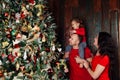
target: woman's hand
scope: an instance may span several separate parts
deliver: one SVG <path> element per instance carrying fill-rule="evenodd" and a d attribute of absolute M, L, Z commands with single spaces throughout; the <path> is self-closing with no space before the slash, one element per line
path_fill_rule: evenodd
<path fill-rule="evenodd" d="M 83 62 L 84 67 L 87 69 L 89 68 L 89 62 L 85 60 Z"/>
<path fill-rule="evenodd" d="M 75 56 L 76 63 L 82 63 L 83 65 L 83 61 L 85 60 L 81 59 L 78 55 L 76 58 Z"/>

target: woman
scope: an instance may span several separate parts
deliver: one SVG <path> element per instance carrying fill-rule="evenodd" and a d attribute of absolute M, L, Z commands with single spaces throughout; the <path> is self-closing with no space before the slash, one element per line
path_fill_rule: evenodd
<path fill-rule="evenodd" d="M 111 35 L 106 32 L 100 32 L 99 35 L 94 38 L 94 44 L 97 49 L 96 53 L 95 54 L 95 55 L 92 60 L 91 67 L 90 67 L 88 62 L 85 60 L 84 61 L 84 66 L 87 70 L 93 79 L 102 80 L 118 80 L 117 76 L 118 77 L 119 76 L 115 75 L 119 73 L 115 73 L 118 71 L 115 62 L 116 64 L 116 57 L 117 59 L 116 53 L 117 49 L 115 44 L 111 36 Z M 80 58 L 77 58 L 76 61 L 78 62 Z"/>

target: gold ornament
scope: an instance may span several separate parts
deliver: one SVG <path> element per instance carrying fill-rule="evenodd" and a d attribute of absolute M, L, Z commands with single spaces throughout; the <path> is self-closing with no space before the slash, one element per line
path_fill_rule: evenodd
<path fill-rule="evenodd" d="M 21 31 L 26 32 L 28 32 L 28 28 L 26 26 L 22 26 L 24 27 L 21 27 Z"/>
<path fill-rule="evenodd" d="M 20 65 L 17 61 L 16 66 L 16 70 L 19 70 L 20 66 Z"/>
<path fill-rule="evenodd" d="M 28 31 L 31 31 L 32 29 L 32 27 L 30 23 L 28 25 Z"/>
<path fill-rule="evenodd" d="M 13 51 L 13 48 L 9 48 L 8 51 L 11 52 Z"/>
<path fill-rule="evenodd" d="M 19 53 L 18 51 L 18 57 L 22 56 L 21 55 L 20 51 Z"/>
<path fill-rule="evenodd" d="M 45 18 L 43 17 L 45 16 L 41 15 L 39 16 L 40 20 L 43 20 Z"/>
<path fill-rule="evenodd" d="M 46 7 L 44 5 L 40 4 L 39 4 L 34 7 L 37 8 L 38 8 L 39 12 L 38 11 L 37 16 L 41 16 L 43 13 L 43 9 Z"/>
<path fill-rule="evenodd" d="M 46 42 L 46 38 L 45 35 L 43 35 L 42 40 L 42 42 Z"/>
<path fill-rule="evenodd" d="M 6 41 L 4 42 L 2 42 L 2 48 L 4 48 L 10 44 Z"/>

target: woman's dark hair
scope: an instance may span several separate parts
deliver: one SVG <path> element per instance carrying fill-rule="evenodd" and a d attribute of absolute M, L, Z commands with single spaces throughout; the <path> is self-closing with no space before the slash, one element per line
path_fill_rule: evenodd
<path fill-rule="evenodd" d="M 117 74 L 118 69 L 117 71 L 117 64 L 118 66 L 117 61 L 118 63 L 117 58 L 117 46 L 115 42 L 110 34 L 106 32 L 100 32 L 98 36 L 98 44 L 99 48 L 98 49 L 100 54 L 103 55 L 108 55 L 110 59 L 109 75 L 110 79 L 111 80 L 118 80 L 118 74 L 117 76 L 118 72 Z"/>

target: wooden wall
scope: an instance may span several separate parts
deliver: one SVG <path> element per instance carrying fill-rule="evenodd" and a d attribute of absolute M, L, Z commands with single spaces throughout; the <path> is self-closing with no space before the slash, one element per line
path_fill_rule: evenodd
<path fill-rule="evenodd" d="M 64 4 L 65 0 L 48 0 L 48 5 L 49 3 L 50 10 L 53 14 L 53 16 L 55 19 L 55 21 L 57 25 L 56 34 L 57 32 L 57 39 L 60 43 L 60 45 L 61 43 L 64 50 L 64 41 L 65 43 L 64 38 L 64 29 L 65 31 L 64 27 L 65 29 L 64 25 L 65 27 L 64 20 L 64 16 L 65 18 L 64 13 L 64 8 L 65 10 L 64 6 L 65 2 Z"/>
<path fill-rule="evenodd" d="M 115 39 L 116 40 L 119 47 L 119 52 L 118 56 L 119 60 L 119 65 L 120 63 L 120 0 L 48 0 L 50 3 L 51 10 L 52 10 L 56 19 L 56 20 L 58 27 L 57 31 L 58 31 L 59 38 L 64 48 L 64 43 L 67 42 L 68 38 L 69 37 L 64 36 L 65 33 L 69 31 L 68 30 L 70 26 L 70 20 L 74 17 L 79 17 L 85 21 L 86 28 L 87 32 L 88 40 L 89 45 L 92 46 L 93 38 L 95 35 L 96 34 L 101 31 L 106 31 L 112 34 L 112 35 Z M 119 71 L 120 73 L 120 70 Z"/>

